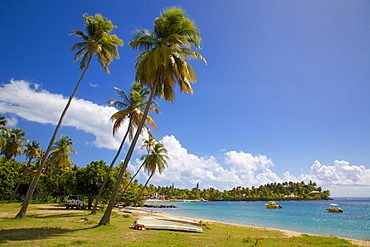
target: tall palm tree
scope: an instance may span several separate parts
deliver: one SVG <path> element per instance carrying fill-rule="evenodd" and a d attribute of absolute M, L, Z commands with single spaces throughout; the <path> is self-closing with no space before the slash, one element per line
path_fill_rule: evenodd
<path fill-rule="evenodd" d="M 149 154 L 152 148 L 157 142 L 157 140 L 153 137 L 155 136 L 150 135 L 149 134 L 148 139 L 144 140 L 144 144 L 143 144 L 142 148 L 144 148 L 147 150 L 147 154 Z M 143 160 L 144 160 L 142 164 L 140 166 L 136 172 L 131 178 L 127 185 L 125 187 L 122 193 L 123 194 L 124 194 L 131 184 L 134 179 L 138 174 L 144 166 L 145 165 L 145 155 L 144 155 L 140 158 Z"/>
<path fill-rule="evenodd" d="M 83 71 L 61 115 L 52 137 L 39 166 L 34 178 L 29 187 L 20 211 L 16 216 L 16 218 L 24 217 L 29 203 L 32 197 L 48 156 L 51 150 L 63 120 L 78 89 L 90 65 L 93 56 L 96 55 L 99 63 L 103 68 L 106 73 L 110 73 L 108 66 L 113 60 L 113 58 L 119 58 L 118 49 L 118 45 L 122 46 L 124 42 L 115 35 L 110 33 L 113 29 L 117 28 L 112 22 L 98 14 L 94 16 L 89 16 L 88 14 L 84 14 L 86 33 L 78 30 L 72 31 L 71 35 L 77 36 L 82 39 L 82 42 L 77 43 L 72 46 L 71 51 L 78 49 L 80 50 L 75 55 L 74 61 L 76 62 L 82 57 L 79 68 Z"/>
<path fill-rule="evenodd" d="M 167 165 L 167 161 L 169 160 L 167 148 L 166 150 L 165 146 L 157 141 L 151 149 L 149 154 L 145 155 L 144 163 L 145 165 L 143 169 L 147 171 L 149 176 L 146 182 L 141 191 L 138 195 L 137 197 L 134 205 L 137 205 L 137 202 L 142 195 L 145 188 L 157 170 L 161 175 Z"/>
<path fill-rule="evenodd" d="M 186 58 L 193 58 L 203 60 L 206 64 L 206 60 L 198 53 L 190 49 L 193 44 L 197 50 L 200 48 L 201 37 L 198 29 L 181 8 L 170 8 L 162 12 L 159 17 L 155 19 L 154 30 L 153 32 L 146 29 L 136 30 L 134 33 L 134 40 L 130 42 L 130 46 L 135 49 L 142 51 L 136 58 L 136 80 L 142 84 L 148 86 L 151 92 L 143 117 L 128 151 L 123 166 L 124 170 L 127 166 L 129 162 L 144 124 L 144 120 L 148 114 L 151 103 L 155 95 L 164 97 L 167 101 L 174 102 L 174 93 L 173 89 L 176 83 L 180 86 L 180 91 L 187 93 L 192 93 L 192 89 L 189 82 L 196 82 L 196 75 L 192 68 L 188 63 Z M 104 225 L 110 223 L 110 216 L 123 175 L 123 171 L 121 171 L 104 215 L 98 225 Z"/>
<path fill-rule="evenodd" d="M 128 135 L 130 140 L 132 140 L 134 131 L 139 124 L 143 115 L 143 111 L 145 108 L 147 103 L 146 100 L 150 92 L 150 91 L 142 87 L 140 83 L 134 82 L 130 91 L 130 96 L 128 97 L 120 88 L 115 88 L 123 101 L 111 100 L 107 103 L 113 105 L 122 110 L 120 110 L 111 116 L 111 120 L 114 121 L 113 130 L 113 135 L 115 135 L 121 126 L 128 117 L 129 121 L 128 127 L 126 133 L 123 138 L 115 156 L 112 161 L 106 175 L 98 194 L 91 214 L 96 214 L 97 206 L 101 196 L 104 188 L 109 178 L 109 175 L 120 153 Z M 147 115 L 146 122 L 157 130 L 157 127 L 151 117 Z M 150 107 L 150 111 L 153 111 L 159 114 L 160 110 L 154 107 Z M 158 102 L 152 102 L 152 105 L 158 105 Z M 149 129 L 145 124 L 145 127 L 150 134 Z"/>
<path fill-rule="evenodd" d="M 30 168 L 31 162 L 32 160 L 40 157 L 42 152 L 41 148 L 40 147 L 40 143 L 37 143 L 34 139 L 33 141 L 28 143 L 26 147 L 25 154 L 28 158 L 28 161 L 24 171 L 23 172 L 14 191 L 9 200 L 8 203 L 10 203 L 12 202 L 17 191 L 23 179 L 28 172 L 29 166 Z"/>
<path fill-rule="evenodd" d="M 23 137 L 27 134 L 25 132 L 18 128 L 16 129 L 10 129 L 6 131 L 5 132 L 5 137 L 6 143 L 4 147 L 3 148 L 2 152 L 5 156 L 6 160 L 9 160 L 13 158 L 15 159 L 17 156 L 23 154 L 23 151 L 25 147 L 25 142 L 29 141 Z"/>

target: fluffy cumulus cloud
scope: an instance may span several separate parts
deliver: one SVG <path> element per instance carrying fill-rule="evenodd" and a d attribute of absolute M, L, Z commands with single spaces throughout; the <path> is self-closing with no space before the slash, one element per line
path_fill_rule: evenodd
<path fill-rule="evenodd" d="M 152 179 L 152 183 L 164 186 L 174 183 L 177 187 L 192 188 L 199 182 L 202 188 L 214 187 L 221 190 L 241 186 L 250 187 L 273 182 L 294 181 L 314 181 L 325 190 L 329 189 L 334 196 L 346 195 L 359 196 L 370 196 L 370 170 L 364 166 L 351 165 L 346 161 L 334 161 L 334 165 L 322 165 L 319 161 L 315 161 L 306 173 L 293 175 L 288 170 L 280 176 L 273 171 L 275 164 L 265 155 L 254 155 L 250 153 L 224 150 L 217 159 L 213 156 L 200 156 L 189 153 L 174 136 L 163 136 L 161 141 L 168 150 L 168 154 L 170 158 L 167 169 L 161 174 L 156 174 Z M 21 80 L 12 80 L 7 84 L 0 86 L 0 112 L 14 115 L 30 121 L 46 124 L 56 124 L 67 101 L 66 97 L 43 90 L 39 85 Z M 95 136 L 94 146 L 102 148 L 116 149 L 121 141 L 112 137 L 112 124 L 109 117 L 117 110 L 112 107 L 98 105 L 92 102 L 81 99 L 75 98 L 62 125 L 71 126 Z M 141 164 L 139 159 L 130 163 L 129 170 L 134 173 Z M 8 126 L 13 127 L 17 125 L 16 117 L 10 117 Z M 141 171 L 139 179 L 148 178 L 147 174 Z M 122 136 L 126 126 L 123 126 L 117 136 Z M 139 139 L 138 148 L 143 143 Z M 140 155 L 144 153 L 136 152 Z M 308 168 L 310 164 L 306 164 Z"/>
<path fill-rule="evenodd" d="M 44 124 L 56 124 L 66 104 L 68 99 L 58 94 L 53 94 L 43 89 L 41 89 L 39 85 L 22 80 L 11 80 L 10 83 L 0 86 L 0 112 L 13 114 L 27 120 Z M 87 133 L 92 133 L 95 137 L 94 145 L 97 147 L 112 149 L 116 149 L 121 141 L 112 137 L 112 123 L 109 117 L 117 110 L 113 107 L 101 106 L 82 99 L 75 98 L 72 103 L 64 120 L 62 125 L 74 127 Z M 15 121 L 12 117 L 11 121 Z"/>
<path fill-rule="evenodd" d="M 296 176 L 287 171 L 281 176 L 273 172 L 272 168 L 276 165 L 266 155 L 253 155 L 249 153 L 232 151 L 227 152 L 223 150 L 221 161 L 217 160 L 212 156 L 206 157 L 200 157 L 189 153 L 174 136 L 165 136 L 161 141 L 168 150 L 168 154 L 170 159 L 167 169 L 161 174 L 155 175 L 152 179 L 153 183 L 159 185 L 167 185 L 170 183 L 175 183 L 177 187 L 189 188 L 194 187 L 199 181 L 202 189 L 212 187 L 219 189 L 230 189 L 237 186 L 241 186 L 250 187 L 268 183 L 290 181 L 296 182 L 305 181 L 305 182 L 314 181 L 325 190 L 330 190 L 333 196 L 350 195 L 362 196 L 369 195 L 368 189 L 370 188 L 370 169 L 367 169 L 363 166 L 350 165 L 348 161 L 335 161 L 333 166 L 325 166 L 316 161 L 307 172 Z M 130 171 L 136 171 L 142 161 L 137 160 L 135 165 L 130 166 Z M 146 178 L 149 176 L 142 171 L 141 176 Z"/>
<path fill-rule="evenodd" d="M 311 180 L 324 187 L 332 192 L 332 194 L 339 195 L 344 194 L 348 195 L 357 196 L 369 195 L 370 187 L 370 169 L 366 169 L 366 167 L 362 165 L 358 166 L 354 165 L 350 165 L 349 161 L 340 161 L 336 160 L 333 165 L 322 165 L 319 161 L 315 161 L 312 166 L 309 174 L 302 174 L 300 177 L 301 180 Z"/>

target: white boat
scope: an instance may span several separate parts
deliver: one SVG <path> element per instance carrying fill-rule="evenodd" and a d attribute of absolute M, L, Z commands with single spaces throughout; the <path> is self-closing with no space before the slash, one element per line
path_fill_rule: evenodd
<path fill-rule="evenodd" d="M 180 231 L 193 232 L 202 233 L 203 231 L 201 223 L 186 220 L 175 218 L 159 218 L 151 216 L 143 216 L 140 218 L 132 224 L 130 228 L 136 229 L 139 230 L 169 230 Z"/>

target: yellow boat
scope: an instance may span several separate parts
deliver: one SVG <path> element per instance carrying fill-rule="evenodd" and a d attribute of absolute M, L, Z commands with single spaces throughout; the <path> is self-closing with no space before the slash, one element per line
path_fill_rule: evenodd
<path fill-rule="evenodd" d="M 281 205 L 277 205 L 276 202 L 272 201 L 269 201 L 269 203 L 264 205 L 268 208 L 282 208 L 282 206 Z"/>
<path fill-rule="evenodd" d="M 343 211 L 342 209 L 338 207 L 340 205 L 336 204 L 329 204 L 334 207 L 327 208 L 325 209 L 329 212 L 335 212 L 342 213 Z"/>

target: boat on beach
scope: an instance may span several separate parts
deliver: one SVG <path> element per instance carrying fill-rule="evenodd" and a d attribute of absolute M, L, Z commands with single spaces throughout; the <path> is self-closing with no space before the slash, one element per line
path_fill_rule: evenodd
<path fill-rule="evenodd" d="M 265 206 L 268 208 L 282 208 L 282 206 L 275 203 L 277 202 L 273 201 L 269 201 L 267 205 L 266 203 Z"/>
<path fill-rule="evenodd" d="M 330 207 L 325 209 L 329 212 L 333 212 L 342 213 L 343 211 L 341 208 L 340 209 L 338 204 L 329 204 L 333 207 Z"/>
<path fill-rule="evenodd" d="M 193 221 L 185 220 L 172 217 L 171 218 L 161 217 L 150 216 L 144 215 L 132 224 L 130 228 L 138 230 L 166 230 L 179 231 L 190 232 L 201 233 L 203 232 L 202 225 L 203 224 Z"/>

